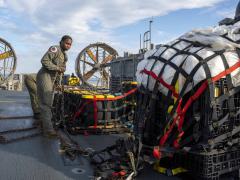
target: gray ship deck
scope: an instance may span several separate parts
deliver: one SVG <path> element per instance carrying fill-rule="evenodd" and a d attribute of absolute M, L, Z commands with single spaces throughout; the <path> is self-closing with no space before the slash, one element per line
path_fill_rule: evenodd
<path fill-rule="evenodd" d="M 0 179 L 7 180 L 14 180 L 18 179 L 23 180 L 59 180 L 82 179 L 92 179 L 93 171 L 91 166 L 85 157 L 80 157 L 73 162 L 67 159 L 65 159 L 58 153 L 59 145 L 58 140 L 47 139 L 41 136 L 31 138 L 8 144 L 0 144 Z M 27 92 L 20 92 L 0 91 L 0 116 L 28 116 L 32 115 L 29 99 Z M 85 148 L 90 147 L 96 150 L 100 150 L 108 145 L 112 145 L 119 135 L 103 135 L 95 136 L 97 135 L 83 136 L 80 135 L 73 137 L 78 140 L 80 145 Z M 0 121 L 0 131 L 10 129 L 13 127 L 22 127 L 31 125 L 32 121 L 27 119 L 19 121 L 16 120 Z M 173 180 L 175 179 L 180 179 L 176 177 L 168 177 L 155 172 L 149 168 L 144 170 L 136 179 L 152 179 L 150 180 L 159 179 L 169 179 Z M 81 173 L 78 171 L 79 167 L 82 171 Z"/>

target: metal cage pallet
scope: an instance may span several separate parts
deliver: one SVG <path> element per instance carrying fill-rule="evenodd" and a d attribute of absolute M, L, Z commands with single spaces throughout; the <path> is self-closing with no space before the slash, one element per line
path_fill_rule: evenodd
<path fill-rule="evenodd" d="M 220 176 L 227 173 L 234 172 L 234 173 L 239 170 L 240 166 L 240 148 L 233 148 L 229 150 L 224 150 L 216 151 L 218 150 L 213 150 L 210 152 L 196 152 L 180 153 L 176 153 L 173 158 L 173 160 L 175 163 L 180 165 L 190 171 L 190 173 L 196 177 L 199 177 L 199 179 L 213 180 L 217 180 L 221 177 Z"/>
<path fill-rule="evenodd" d="M 194 101 L 186 113 L 185 120 L 183 127 L 184 134 L 180 142 L 180 150 L 170 148 L 175 159 L 174 161 L 181 166 L 189 170 L 192 175 L 195 175 L 208 180 L 218 180 L 221 175 L 235 171 L 240 168 L 240 127 L 239 129 L 240 121 L 240 88 L 236 87 L 232 89 L 227 89 L 226 83 L 226 79 L 222 78 L 211 85 L 213 85 L 214 92 L 210 92 L 209 87 L 204 91 L 196 101 Z M 159 138 L 163 135 L 168 115 L 166 106 L 170 106 L 172 102 L 166 101 L 166 96 L 160 93 L 157 94 L 153 100 L 152 92 L 150 92 L 143 87 L 141 87 L 137 94 L 137 102 L 135 126 L 135 135 L 142 134 L 143 145 L 144 144 L 151 146 L 159 146 Z M 177 137 L 178 130 L 175 126 L 166 144 L 171 147 L 175 138 Z M 187 101 L 199 87 L 202 84 L 200 84 L 183 97 L 183 106 Z M 145 123 L 138 121 L 141 117 L 145 117 Z M 214 97 L 211 102 L 210 93 L 214 93 Z M 187 152 L 183 153 L 182 152 L 181 148 L 189 150 Z M 231 108 L 229 106 L 232 101 Z"/>
<path fill-rule="evenodd" d="M 70 132 L 75 133 L 84 133 L 86 132 L 98 134 L 106 132 L 106 133 L 110 133 L 127 131 L 128 129 L 125 123 L 127 123 L 132 120 L 132 117 L 134 113 L 134 105 L 135 95 L 133 90 L 123 95 L 119 96 L 110 95 L 104 94 L 81 94 L 80 90 L 79 93 L 75 90 L 71 91 L 65 91 L 63 95 L 59 94 L 56 94 L 54 103 L 55 105 L 54 114 L 54 118 L 57 122 L 60 118 L 61 112 L 63 112 L 64 121 L 68 128 Z"/>
<path fill-rule="evenodd" d="M 188 146 L 190 147 L 194 146 L 197 147 L 203 146 L 208 149 L 228 147 L 236 144 L 239 138 L 240 126 L 240 88 L 236 87 L 231 90 L 226 89 L 224 77 L 214 84 L 215 95 L 214 99 L 210 102 L 210 90 L 207 88 L 196 101 L 194 101 L 187 111 L 185 117 L 183 128 L 184 134 L 182 137 L 180 147 Z M 156 146 L 160 140 L 155 137 L 160 137 L 163 135 L 164 129 L 168 123 L 169 115 L 168 110 L 174 101 L 167 101 L 166 98 L 163 94 L 159 93 L 153 98 L 151 92 L 142 87 L 138 90 L 137 98 L 137 102 L 135 128 L 137 135 L 141 129 L 140 114 L 147 119 L 144 124 L 145 128 L 143 132 L 143 140 L 145 141 L 150 145 Z M 176 138 L 178 132 L 177 127 L 174 127 L 167 144 L 172 144 L 174 138 Z M 184 105 L 200 85 L 199 85 L 183 97 L 183 105 Z M 233 102 L 231 110 L 228 106 L 230 103 L 229 101 Z M 151 100 L 151 108 L 149 103 Z"/>

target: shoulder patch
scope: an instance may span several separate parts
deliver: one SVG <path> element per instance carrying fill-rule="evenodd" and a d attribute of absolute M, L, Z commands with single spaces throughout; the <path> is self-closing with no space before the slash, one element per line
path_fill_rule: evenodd
<path fill-rule="evenodd" d="M 53 46 L 49 48 L 49 51 L 55 53 L 58 51 L 57 47 Z"/>

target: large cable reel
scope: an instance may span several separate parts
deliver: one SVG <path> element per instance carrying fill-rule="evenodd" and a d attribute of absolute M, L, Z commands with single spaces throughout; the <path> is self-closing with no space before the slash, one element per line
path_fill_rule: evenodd
<path fill-rule="evenodd" d="M 81 80 L 83 84 L 85 84 L 93 88 L 98 89 L 109 89 L 109 85 L 110 71 L 109 63 L 114 59 L 116 58 L 118 54 L 116 50 L 110 46 L 104 43 L 93 43 L 95 44 L 91 44 L 86 47 L 79 53 L 75 62 L 75 69 L 76 73 Z"/>
<path fill-rule="evenodd" d="M 7 82 L 9 78 L 13 75 L 16 68 L 17 58 L 14 50 L 10 44 L 5 40 L 1 38 L 0 39 L 0 85 Z"/>

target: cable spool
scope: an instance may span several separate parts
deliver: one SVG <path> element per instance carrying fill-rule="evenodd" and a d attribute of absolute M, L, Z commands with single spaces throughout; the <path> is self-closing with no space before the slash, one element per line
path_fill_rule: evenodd
<path fill-rule="evenodd" d="M 1 38 L 0 39 L 0 85 L 7 82 L 10 77 L 14 74 L 16 67 L 17 58 L 14 50 L 10 44 L 5 40 Z"/>
<path fill-rule="evenodd" d="M 94 89 L 109 89 L 109 85 L 110 69 L 108 65 L 112 60 L 116 58 L 118 54 L 117 51 L 110 46 L 104 43 L 95 43 L 89 45 L 80 52 L 75 62 L 75 69 L 76 73 L 81 80 L 82 83 L 87 85 Z"/>

